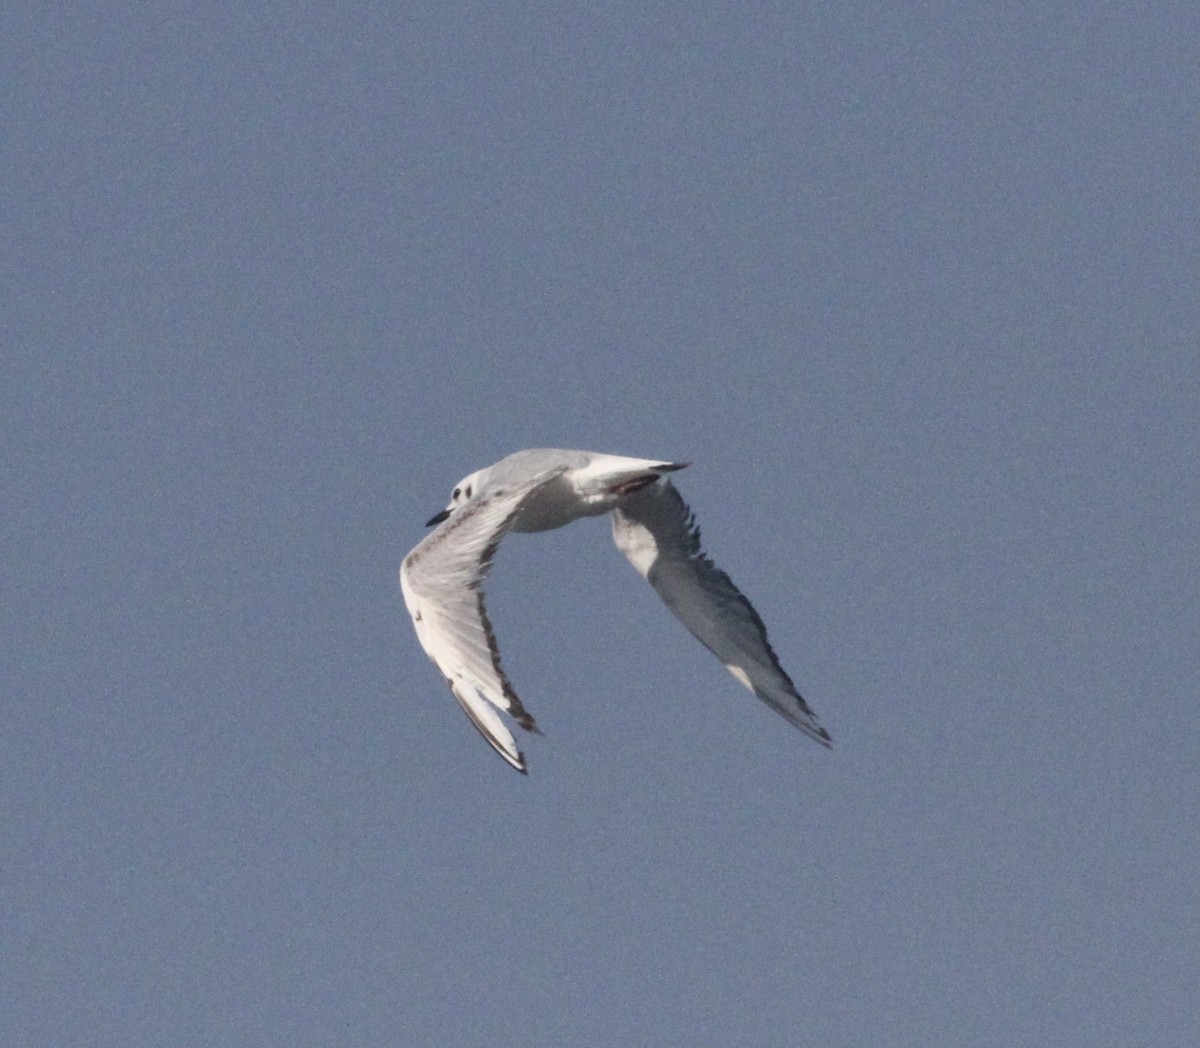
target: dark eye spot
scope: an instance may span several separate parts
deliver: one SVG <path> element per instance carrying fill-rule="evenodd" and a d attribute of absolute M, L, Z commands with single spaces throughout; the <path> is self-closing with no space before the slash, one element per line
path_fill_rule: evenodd
<path fill-rule="evenodd" d="M 452 493 L 452 499 L 456 499 L 460 497 L 460 489 L 456 487 Z"/>

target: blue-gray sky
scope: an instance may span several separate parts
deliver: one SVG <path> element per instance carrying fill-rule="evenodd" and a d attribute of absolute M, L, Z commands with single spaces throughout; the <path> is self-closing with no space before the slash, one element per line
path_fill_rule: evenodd
<path fill-rule="evenodd" d="M 5 82 L 0 406 L 5 426 L 0 682 L 0 1042 L 16 1045 L 1193 1045 L 1200 1033 L 1198 604 L 1197 35 L 1195 4 L 641 4 L 39 4 L 16 0 L 0 16 Z M 563 446 L 693 461 L 679 479 L 713 555 L 758 606 L 781 658 L 837 742 L 826 753 L 748 695 L 682 630 L 612 546 L 603 520 L 505 543 L 489 589 L 510 676 L 546 735 L 524 741 L 532 775 L 515 775 L 478 739 L 415 640 L 396 585 L 396 566 L 459 477 L 525 446 Z"/>

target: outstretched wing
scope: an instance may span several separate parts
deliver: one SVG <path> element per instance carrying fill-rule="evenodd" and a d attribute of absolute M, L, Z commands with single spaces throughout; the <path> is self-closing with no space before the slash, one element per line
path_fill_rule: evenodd
<path fill-rule="evenodd" d="M 535 722 L 522 705 L 502 669 L 497 643 L 485 607 L 482 585 L 496 551 L 526 497 L 563 473 L 567 467 L 559 466 L 515 483 L 497 486 L 459 509 L 404 557 L 400 571 L 400 585 L 420 643 L 446 679 L 467 716 L 493 748 L 513 767 L 525 773 L 525 761 L 512 735 L 496 711 L 505 710 L 526 730 L 538 731 Z"/>
<path fill-rule="evenodd" d="M 757 612 L 724 572 L 714 566 L 700 549 L 700 534 L 692 513 L 672 484 L 665 479 L 627 497 L 613 513 L 614 542 L 689 631 L 721 660 L 734 677 L 799 729 L 827 747 L 832 741 L 788 676 L 768 642 L 766 628 Z"/>

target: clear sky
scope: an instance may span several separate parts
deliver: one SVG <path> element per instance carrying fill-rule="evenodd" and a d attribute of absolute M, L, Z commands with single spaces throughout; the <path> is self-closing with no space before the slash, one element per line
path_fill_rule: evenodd
<path fill-rule="evenodd" d="M 1190 1046 L 1200 1038 L 1200 598 L 1196 4 L 275 3 L 11 3 L 0 14 L 3 497 L 0 501 L 0 1044 L 13 1045 Z M 510 677 L 546 735 L 522 740 L 532 774 L 516 775 L 476 735 L 416 642 L 397 587 L 396 567 L 461 476 L 526 446 L 564 446 L 694 462 L 678 479 L 713 556 L 757 605 L 781 658 L 837 744 L 827 753 L 751 697 L 676 623 L 612 545 L 603 519 L 505 543 L 488 590 Z"/>

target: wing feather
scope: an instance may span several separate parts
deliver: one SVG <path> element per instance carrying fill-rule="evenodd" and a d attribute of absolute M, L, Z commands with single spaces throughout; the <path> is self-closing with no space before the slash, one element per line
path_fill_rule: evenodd
<path fill-rule="evenodd" d="M 499 546 L 526 497 L 561 475 L 568 467 L 558 466 L 518 482 L 497 486 L 459 509 L 404 557 L 400 571 L 401 588 L 420 643 L 447 681 L 460 706 L 491 746 L 515 769 L 526 772 L 525 760 L 513 737 L 496 710 L 507 711 L 524 730 L 538 732 L 535 721 L 522 704 L 502 669 L 498 645 L 486 609 L 482 585 Z"/>
<path fill-rule="evenodd" d="M 613 540 L 684 626 L 722 662 L 735 678 L 795 726 L 825 746 L 831 745 L 830 737 L 782 667 L 767 638 L 767 632 L 761 617 L 724 571 L 717 569 L 701 549 L 700 531 L 688 506 L 670 482 L 663 479 L 624 499 L 613 513 Z"/>

